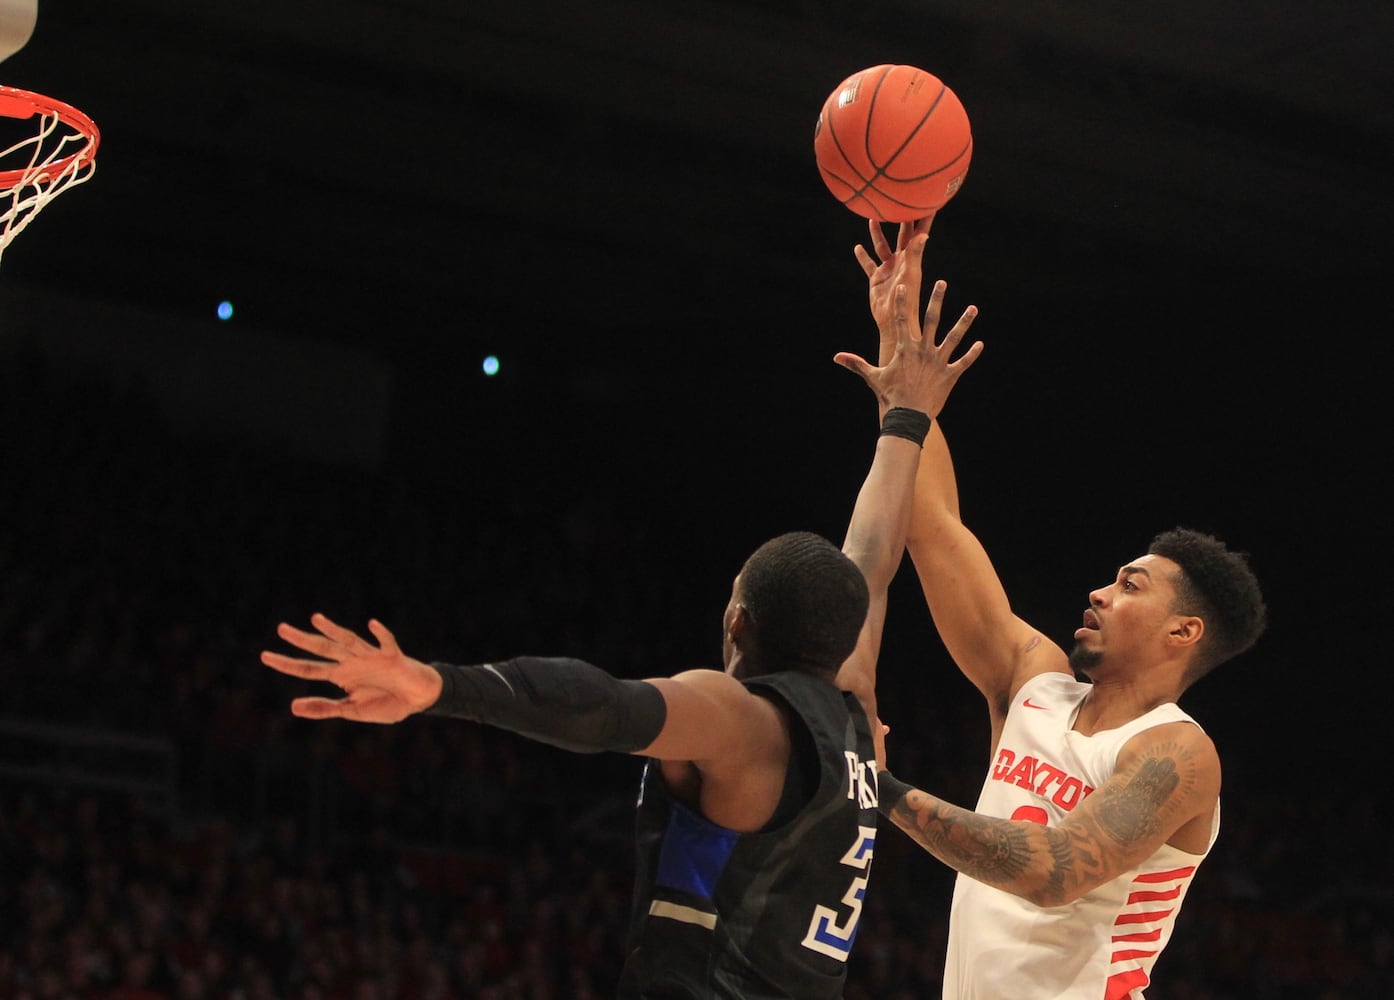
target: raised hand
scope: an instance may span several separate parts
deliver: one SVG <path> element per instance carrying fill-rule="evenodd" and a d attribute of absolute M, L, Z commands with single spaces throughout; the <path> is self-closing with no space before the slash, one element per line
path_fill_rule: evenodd
<path fill-rule="evenodd" d="M 984 348 L 981 341 L 974 342 L 957 361 L 950 358 L 977 316 L 977 308 L 971 304 L 939 343 L 935 342 L 946 284 L 943 280 L 935 282 L 923 320 L 923 332 L 916 316 L 919 301 L 911 298 L 908 283 L 897 283 L 890 292 L 892 342 L 888 358 L 882 367 L 874 366 L 858 355 L 843 351 L 834 357 L 836 362 L 860 375 L 877 396 L 882 413 L 893 407 L 907 407 L 937 417 L 957 380 L 976 360 Z M 918 280 L 917 256 L 911 268 Z M 923 245 L 923 236 L 914 238 Z M 883 346 L 883 359 L 888 354 Z"/>
<path fill-rule="evenodd" d="M 291 645 L 321 659 L 311 660 L 263 650 L 260 659 L 265 665 L 290 676 L 333 684 L 345 692 L 345 698 L 303 697 L 292 700 L 291 709 L 294 715 L 311 719 L 340 718 L 373 723 L 395 723 L 434 704 L 441 693 L 441 678 L 435 669 L 402 653 L 392 633 L 382 623 L 371 619 L 368 627 L 377 641 L 376 645 L 318 613 L 310 618 L 316 632 L 307 632 L 282 622 L 277 629 L 278 636 Z"/>
<path fill-rule="evenodd" d="M 905 284 L 910 302 L 919 303 L 921 294 L 922 255 L 933 221 L 933 214 L 923 219 L 899 225 L 895 250 L 890 248 L 881 222 L 869 220 L 871 252 L 861 245 L 854 246 L 854 254 L 867 277 L 870 309 L 881 335 L 880 362 L 884 364 L 890 358 L 895 342 L 895 305 L 894 296 L 896 285 Z"/>

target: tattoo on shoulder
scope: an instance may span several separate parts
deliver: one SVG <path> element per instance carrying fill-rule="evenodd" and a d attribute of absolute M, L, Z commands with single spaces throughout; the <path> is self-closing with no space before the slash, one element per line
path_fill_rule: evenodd
<path fill-rule="evenodd" d="M 1159 828 L 1170 803 L 1174 802 L 1177 791 L 1188 792 L 1197 784 L 1197 768 L 1195 759 L 1188 749 L 1172 741 L 1151 747 L 1130 767 L 1126 782 L 1119 787 L 1099 790 L 1105 793 L 1098 803 L 1098 817 L 1104 832 L 1121 845 L 1127 845 L 1154 833 Z"/>

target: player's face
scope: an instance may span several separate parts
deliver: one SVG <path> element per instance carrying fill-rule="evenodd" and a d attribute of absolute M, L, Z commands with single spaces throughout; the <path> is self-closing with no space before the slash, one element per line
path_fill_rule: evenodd
<path fill-rule="evenodd" d="M 1172 610 L 1176 592 L 1171 580 L 1181 571 L 1175 562 L 1156 555 L 1145 555 L 1120 568 L 1113 583 L 1091 592 L 1082 625 L 1075 633 L 1075 646 L 1070 655 L 1071 666 L 1090 677 L 1107 667 L 1135 669 L 1147 666 L 1166 652 L 1166 638 L 1178 617 Z"/>

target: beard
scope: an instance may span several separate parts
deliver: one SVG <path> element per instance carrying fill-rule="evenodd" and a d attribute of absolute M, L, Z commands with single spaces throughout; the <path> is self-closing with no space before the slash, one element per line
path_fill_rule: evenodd
<path fill-rule="evenodd" d="M 1100 651 L 1086 649 L 1077 643 L 1070 652 L 1068 658 L 1069 667 L 1078 675 L 1082 674 L 1086 676 L 1101 663 L 1103 655 Z"/>

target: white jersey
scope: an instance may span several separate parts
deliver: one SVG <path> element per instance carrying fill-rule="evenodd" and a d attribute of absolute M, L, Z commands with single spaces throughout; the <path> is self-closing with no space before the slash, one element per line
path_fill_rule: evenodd
<path fill-rule="evenodd" d="M 947 1000 L 1141 1000 L 1155 960 L 1169 940 L 1184 896 L 1203 857 L 1164 845 L 1140 865 L 1071 903 L 1044 908 L 959 874 L 952 901 L 943 997 Z M 1139 732 L 1163 723 L 1193 720 L 1175 704 L 1162 705 L 1119 728 L 1084 736 L 1071 728 L 1090 687 L 1065 673 L 1047 673 L 1031 678 L 1015 696 L 976 808 L 984 815 L 1056 824 L 1113 774 L 1120 748 Z M 1218 805 L 1207 851 L 1213 845 L 1219 826 Z"/>

